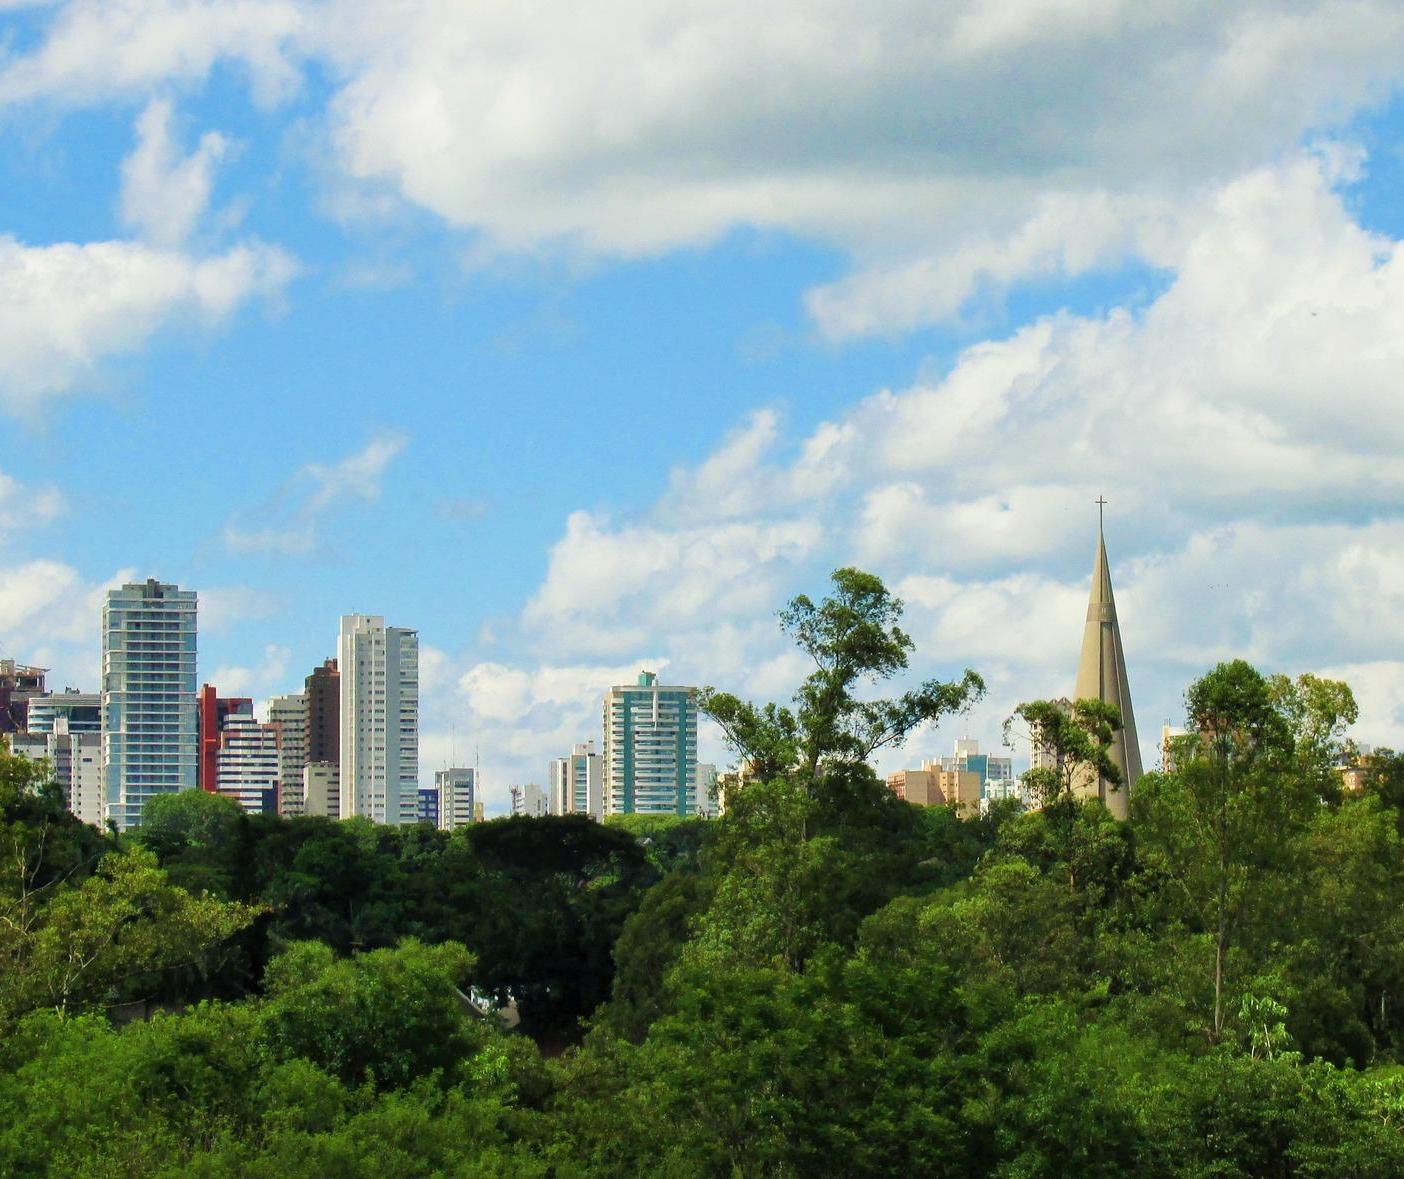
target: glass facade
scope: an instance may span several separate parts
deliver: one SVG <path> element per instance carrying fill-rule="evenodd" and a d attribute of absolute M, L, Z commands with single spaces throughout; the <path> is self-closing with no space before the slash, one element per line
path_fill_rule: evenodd
<path fill-rule="evenodd" d="M 156 795 L 197 787 L 198 735 L 196 700 L 196 592 L 152 580 L 109 591 L 103 608 L 101 721 L 103 772 L 107 817 L 122 831 L 139 825 L 146 800 Z"/>
<path fill-rule="evenodd" d="M 651 813 L 694 815 L 698 812 L 697 708 L 694 688 L 658 685 L 654 673 L 643 672 L 636 685 L 614 687 L 605 697 L 603 717 L 604 739 L 604 801 L 606 814 Z"/>

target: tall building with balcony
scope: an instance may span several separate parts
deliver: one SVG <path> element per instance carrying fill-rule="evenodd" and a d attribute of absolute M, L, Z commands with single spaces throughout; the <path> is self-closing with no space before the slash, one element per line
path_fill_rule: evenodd
<path fill-rule="evenodd" d="M 238 711 L 225 717 L 216 758 L 218 773 L 218 793 L 235 800 L 249 813 L 275 814 L 278 809 L 280 763 L 279 732 L 274 725 L 258 722 L 250 711 Z"/>
<path fill-rule="evenodd" d="M 450 831 L 470 825 L 474 820 L 474 815 L 477 786 L 475 769 L 468 767 L 452 767 L 435 772 L 435 790 L 437 805 L 437 826 L 442 830 Z"/>
<path fill-rule="evenodd" d="M 308 702 L 305 692 L 271 697 L 268 702 L 268 723 L 277 730 L 279 746 L 279 813 L 290 816 L 305 814 L 303 771 L 307 761 L 307 736 Z"/>
<path fill-rule="evenodd" d="M 206 792 L 215 793 L 219 792 L 219 771 L 218 756 L 226 723 L 233 716 L 246 716 L 253 719 L 253 700 L 246 697 L 220 697 L 214 685 L 203 684 L 197 696 L 199 747 L 198 785 Z"/>
<path fill-rule="evenodd" d="M 10 739 L 12 752 L 34 760 L 47 760 L 69 810 L 84 822 L 100 826 L 104 823 L 101 741 L 101 696 L 66 688 L 63 692 L 44 692 L 27 696 L 27 729 L 13 734 Z"/>
<path fill-rule="evenodd" d="M 70 688 L 60 692 L 48 692 L 30 697 L 27 703 L 28 710 L 27 731 L 31 733 L 51 733 L 57 731 L 62 724 L 68 733 L 101 734 L 101 697 L 99 693 L 82 692 Z"/>
<path fill-rule="evenodd" d="M 104 824 L 104 807 L 102 785 L 101 734 L 95 731 L 71 730 L 67 716 L 55 717 L 50 728 L 39 731 L 19 732 L 9 735 L 10 751 L 29 760 L 48 760 L 54 780 L 62 791 L 66 807 L 83 822 L 98 826 Z"/>
<path fill-rule="evenodd" d="M 106 817 L 122 831 L 139 825 L 146 800 L 157 795 L 196 788 L 198 772 L 198 734 L 196 700 L 197 594 L 174 585 L 151 579 L 108 591 L 102 610 L 102 763 Z"/>
<path fill-rule="evenodd" d="M 698 809 L 697 705 L 695 688 L 658 684 L 655 672 L 642 671 L 635 684 L 612 687 L 605 696 L 603 707 L 603 802 L 605 815 L 640 813 L 695 815 Z"/>
<path fill-rule="evenodd" d="M 339 742 L 340 818 L 362 816 L 386 824 L 416 823 L 418 816 L 418 712 L 419 708 L 418 635 L 414 630 L 386 626 L 382 616 L 348 615 L 341 618 L 338 658 L 340 738 Z"/>
<path fill-rule="evenodd" d="M 592 740 L 575 746 L 569 756 L 552 760 L 548 768 L 548 806 L 551 814 L 561 815 L 573 813 L 587 814 L 598 820 L 603 817 L 603 761 Z"/>

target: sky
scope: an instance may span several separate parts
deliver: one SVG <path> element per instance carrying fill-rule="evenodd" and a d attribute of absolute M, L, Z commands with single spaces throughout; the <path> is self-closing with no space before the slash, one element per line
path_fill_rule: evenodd
<path fill-rule="evenodd" d="M 668 683 L 709 684 L 758 700 L 788 698 L 807 670 L 775 619 L 790 595 L 821 595 L 832 569 L 853 563 L 877 573 L 906 603 L 913 681 L 976 669 L 990 690 L 967 714 L 917 732 L 879 768 L 919 764 L 967 733 L 993 746 L 1016 703 L 1071 692 L 1094 554 L 1100 495 L 1143 756 L 1153 766 L 1161 723 L 1180 721 L 1184 686 L 1223 658 L 1346 679 L 1360 702 L 1359 741 L 1404 747 L 1404 8 L 1394 0 L 921 0 L 540 4 L 421 0 L 0 0 L 0 654 L 51 668 L 55 683 L 97 688 L 100 602 L 107 587 L 149 575 L 200 591 L 200 679 L 233 696 L 291 692 L 334 649 L 339 615 L 368 612 L 421 633 L 422 773 L 479 757 L 490 811 L 598 727 L 602 691 L 651 667 Z M 728 760 L 710 733 L 703 755 Z"/>

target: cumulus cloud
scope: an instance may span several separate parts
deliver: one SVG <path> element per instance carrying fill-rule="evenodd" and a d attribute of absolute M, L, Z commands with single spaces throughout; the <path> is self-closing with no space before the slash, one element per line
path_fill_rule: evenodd
<path fill-rule="evenodd" d="M 223 530 L 224 547 L 235 554 L 264 553 L 302 556 L 316 547 L 319 523 L 330 511 L 352 501 L 371 502 L 379 498 L 385 474 L 394 458 L 408 446 L 408 435 L 393 432 L 376 435 L 360 450 L 332 464 L 309 463 L 300 468 L 269 505 L 232 517 Z"/>
<path fill-rule="evenodd" d="M 772 608 L 778 587 L 774 572 L 812 552 L 822 539 L 823 528 L 814 520 L 721 523 L 707 527 L 671 529 L 644 524 L 611 526 L 609 522 L 584 511 L 571 514 L 563 538 L 553 547 L 546 579 L 524 610 L 525 625 L 548 635 L 551 649 L 608 656 L 644 646 L 650 635 L 708 624 L 706 620 L 745 615 Z"/>
<path fill-rule="evenodd" d="M 278 691 L 285 678 L 291 653 L 287 647 L 274 644 L 267 644 L 258 663 L 252 666 L 225 664 L 216 668 L 206 681 L 214 685 L 222 696 L 241 696 L 263 698 Z"/>
<path fill-rule="evenodd" d="M 239 305 L 252 298 L 276 296 L 297 271 L 293 260 L 278 248 L 254 242 L 239 245 L 206 259 L 130 240 L 29 246 L 8 235 L 0 235 L 0 406 L 24 414 L 98 380 L 99 362 L 139 350 L 161 329 L 184 322 L 213 327 L 228 318 Z"/>
<path fill-rule="evenodd" d="M 106 591 L 135 578 L 133 569 L 119 570 L 103 582 L 91 582 L 72 566 L 49 557 L 26 561 L 12 560 L 0 568 L 0 654 L 52 669 L 54 682 L 95 690 L 100 674 L 100 615 Z"/>
<path fill-rule="evenodd" d="M 183 157 L 172 133 L 172 108 L 169 100 L 153 100 L 137 120 L 138 144 L 122 164 L 121 208 L 122 219 L 148 241 L 163 247 L 178 246 L 192 233 L 209 203 L 214 167 L 228 152 L 228 141 L 218 132 L 205 132 L 193 153 Z"/>
<path fill-rule="evenodd" d="M 954 674 L 967 664 L 986 674 L 993 686 L 970 727 L 988 743 L 1019 699 L 1071 691 L 1095 538 L 1094 498 L 1110 495 L 1109 533 L 1124 635 L 1149 758 L 1161 721 L 1178 719 L 1183 686 L 1218 660 L 1241 656 L 1289 673 L 1342 664 L 1371 666 L 1404 640 L 1394 618 L 1404 618 L 1404 517 L 1396 508 L 1404 488 L 1397 386 L 1404 315 L 1404 244 L 1360 228 L 1334 187 L 1334 164 L 1320 153 L 1299 153 L 1212 190 L 1186 220 L 1165 291 L 1142 311 L 1086 316 L 1056 314 L 966 350 L 939 379 L 876 393 L 792 443 L 775 413 L 754 413 L 696 467 L 677 469 L 652 513 L 625 522 L 579 513 L 569 520 L 541 590 L 522 616 L 541 644 L 656 645 L 683 671 L 760 695 L 785 696 L 804 669 L 771 670 L 784 652 L 772 612 L 791 592 L 819 590 L 830 567 L 853 561 L 878 570 L 907 602 L 918 654 L 913 674 Z M 690 549 L 706 538 L 724 553 L 687 564 Z M 804 537 L 803 544 L 757 546 L 771 535 Z"/>
<path fill-rule="evenodd" d="M 218 63 L 231 63 L 245 70 L 257 97 L 270 103 L 291 92 L 300 82 L 294 44 L 307 18 L 307 6 L 288 0 L 73 0 L 57 7 L 40 45 L 31 52 L 0 61 L 0 106 L 43 100 L 80 105 L 146 93 L 173 81 L 186 83 L 203 80 Z"/>
<path fill-rule="evenodd" d="M 654 9 L 619 0 L 582 7 L 411 0 L 390 7 L 372 0 L 157 0 L 141 3 L 74 0 L 58 8 L 36 47 L 0 65 L 0 104 L 45 98 L 77 103 L 148 94 L 167 82 L 196 83 L 223 62 L 245 69 L 261 99 L 288 93 L 313 63 L 332 83 L 324 129 L 342 173 L 379 209 L 387 193 L 478 236 L 479 255 L 553 247 L 587 255 L 645 255 L 710 240 L 740 224 L 779 229 L 848 249 L 859 266 L 854 274 L 811 293 L 810 309 L 834 337 L 900 331 L 957 315 L 972 296 L 1032 277 L 1067 276 L 1129 256 L 1153 258 L 1177 228 L 1174 210 L 1183 200 L 1274 159 L 1282 149 L 1386 96 L 1401 73 L 1404 13 L 1390 0 L 1187 6 L 1177 1 L 1028 3 L 941 3 L 782 0 L 763 9 L 735 0 Z"/>

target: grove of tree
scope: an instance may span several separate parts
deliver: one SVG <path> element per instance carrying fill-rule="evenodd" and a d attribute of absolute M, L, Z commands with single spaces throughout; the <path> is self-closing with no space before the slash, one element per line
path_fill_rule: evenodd
<path fill-rule="evenodd" d="M 1186 688 L 1187 735 L 1132 789 L 1127 823 L 1077 793 L 1078 774 L 1102 765 L 1119 716 L 1095 702 L 1024 702 L 1013 723 L 1038 732 L 1055 756 L 1034 778 L 1039 809 L 1000 802 L 981 815 L 900 802 L 869 762 L 970 706 L 984 691 L 974 671 L 905 687 L 912 641 L 900 628 L 902 605 L 874 575 L 844 568 L 821 601 L 799 596 L 779 616 L 812 668 L 789 702 L 758 702 L 708 689 L 701 701 L 732 747 L 724 818 L 501 819 L 455 832 L 248 815 L 229 800 L 195 792 L 153 800 L 139 829 L 117 837 L 69 816 L 45 767 L 0 753 L 0 1174 L 11 1176 L 395 1177 L 428 1176 L 918 1176 L 1387 1178 L 1404 1171 L 1404 758 L 1384 750 L 1360 760 L 1359 791 L 1341 789 L 1354 701 L 1344 683 L 1264 674 L 1240 660 L 1212 667 Z"/>

